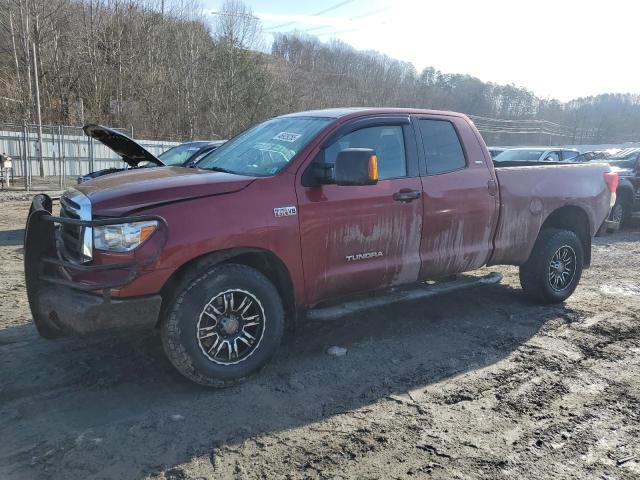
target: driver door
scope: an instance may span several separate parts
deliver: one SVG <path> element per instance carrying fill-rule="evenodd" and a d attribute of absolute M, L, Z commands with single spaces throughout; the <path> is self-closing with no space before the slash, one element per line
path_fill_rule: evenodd
<path fill-rule="evenodd" d="M 407 117 L 402 119 L 381 119 L 358 123 L 351 131 L 347 131 L 320 152 L 315 160 L 333 164 L 338 152 L 347 148 L 372 148 L 378 157 L 379 179 L 377 185 L 357 186 L 339 186 L 334 184 L 306 187 L 300 183 L 297 187 L 303 264 L 308 304 L 312 305 L 324 300 L 357 292 L 373 290 L 416 281 L 420 270 L 420 243 L 422 224 L 421 180 L 418 174 L 417 152 L 414 135 Z"/>

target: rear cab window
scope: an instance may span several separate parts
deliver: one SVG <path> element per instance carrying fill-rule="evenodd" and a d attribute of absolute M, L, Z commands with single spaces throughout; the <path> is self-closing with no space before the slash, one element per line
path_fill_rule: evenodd
<path fill-rule="evenodd" d="M 420 118 L 417 123 L 422 139 L 426 162 L 427 175 L 437 175 L 463 169 L 466 168 L 467 164 L 463 148 L 460 139 L 452 122 L 445 120 Z"/>

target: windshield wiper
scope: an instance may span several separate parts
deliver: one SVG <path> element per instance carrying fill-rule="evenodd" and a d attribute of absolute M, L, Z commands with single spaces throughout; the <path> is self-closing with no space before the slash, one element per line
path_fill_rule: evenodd
<path fill-rule="evenodd" d="M 228 170 L 224 168 L 215 166 L 205 168 L 208 170 L 219 172 L 234 174 L 235 174 L 235 172 Z"/>

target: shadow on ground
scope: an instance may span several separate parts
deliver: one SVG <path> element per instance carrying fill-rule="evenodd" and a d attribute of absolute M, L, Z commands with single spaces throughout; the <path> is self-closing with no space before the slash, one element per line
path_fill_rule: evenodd
<path fill-rule="evenodd" d="M 38 338 L 32 325 L 0 330 L 0 433 L 0 477 L 29 476 L 77 478 L 98 477 L 134 478 L 157 473 L 225 444 L 239 443 L 259 433 L 276 433 L 319 421 L 327 417 L 366 406 L 397 392 L 403 393 L 499 361 L 532 337 L 549 318 L 570 318 L 572 312 L 565 306 L 543 308 L 529 303 L 520 292 L 506 286 L 496 285 L 383 309 L 324 324 L 304 324 L 293 338 L 288 339 L 270 365 L 242 385 L 223 390 L 208 390 L 190 383 L 174 371 L 164 356 L 156 333 L 114 337 L 49 341 Z M 348 355 L 338 358 L 325 354 L 331 345 L 348 347 Z"/>
<path fill-rule="evenodd" d="M 17 229 L 13 230 L 6 230 L 0 231 L 0 246 L 14 246 L 23 244 L 24 233 L 24 229 Z"/>

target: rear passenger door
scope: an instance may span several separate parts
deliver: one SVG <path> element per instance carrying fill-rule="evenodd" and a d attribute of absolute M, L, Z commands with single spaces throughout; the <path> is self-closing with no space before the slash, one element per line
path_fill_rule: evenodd
<path fill-rule="evenodd" d="M 421 265 L 420 278 L 426 279 L 475 269 L 485 265 L 492 251 L 492 241 L 498 213 L 498 194 L 497 181 L 485 155 L 481 142 L 464 118 L 444 116 L 418 116 L 414 122 L 420 151 L 423 195 L 422 196 L 424 216 L 421 247 Z"/>

